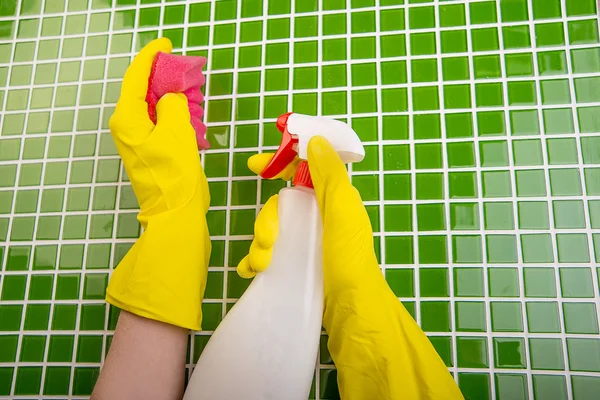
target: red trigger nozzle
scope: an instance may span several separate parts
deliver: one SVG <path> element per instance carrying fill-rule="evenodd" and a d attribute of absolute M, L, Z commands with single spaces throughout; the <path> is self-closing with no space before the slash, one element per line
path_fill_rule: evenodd
<path fill-rule="evenodd" d="M 288 112 L 279 116 L 276 122 L 276 125 L 279 131 L 283 133 L 286 127 L 289 116 L 293 113 L 292 112 Z"/>
<path fill-rule="evenodd" d="M 279 116 L 276 122 L 276 125 L 279 131 L 282 132 L 282 139 L 279 148 L 267 166 L 263 170 L 260 175 L 264 178 L 270 179 L 276 176 L 288 165 L 293 161 L 297 154 L 297 150 L 298 138 L 291 135 L 287 129 L 287 121 L 292 112 L 288 112 Z"/>

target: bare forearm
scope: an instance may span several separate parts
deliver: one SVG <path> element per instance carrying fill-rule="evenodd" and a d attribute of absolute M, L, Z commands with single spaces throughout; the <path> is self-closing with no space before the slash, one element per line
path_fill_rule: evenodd
<path fill-rule="evenodd" d="M 117 326 L 111 347 L 90 400 L 133 400 L 137 399 L 152 400 L 178 400 L 182 398 L 184 386 L 184 378 L 188 330 L 182 328 L 137 316 L 122 310 Z"/>

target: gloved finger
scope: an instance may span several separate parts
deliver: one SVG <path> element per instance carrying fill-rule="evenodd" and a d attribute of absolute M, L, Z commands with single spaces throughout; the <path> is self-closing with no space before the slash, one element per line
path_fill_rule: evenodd
<path fill-rule="evenodd" d="M 147 107 L 145 100 L 148 88 L 148 82 L 155 57 L 158 52 L 171 53 L 172 45 L 168 38 L 160 38 L 152 41 L 145 46 L 133 60 L 126 72 L 122 86 L 121 95 L 130 98 L 135 99 L 140 101 L 139 105 L 144 107 L 147 114 Z"/>
<path fill-rule="evenodd" d="M 263 272 L 267 269 L 271 262 L 272 258 L 273 248 L 271 247 L 267 248 L 263 248 L 257 244 L 256 239 L 251 245 L 249 255 L 249 263 L 250 267 L 254 273 L 259 273 Z"/>
<path fill-rule="evenodd" d="M 237 271 L 238 275 L 242 278 L 247 279 L 253 278 L 256 274 L 256 272 L 254 272 L 250 266 L 250 264 L 249 260 L 250 256 L 246 255 L 240 262 L 237 267 Z"/>
<path fill-rule="evenodd" d="M 140 134 L 147 135 L 151 132 L 154 126 L 148 115 L 148 105 L 145 100 L 146 95 L 148 88 L 148 82 L 155 56 L 159 52 L 170 53 L 172 48 L 171 43 L 168 38 L 160 38 L 153 41 L 146 45 L 134 59 L 126 71 L 121 90 L 121 94 L 116 107 L 115 112 L 111 118 L 109 123 L 111 131 L 116 137 L 117 141 L 122 140 L 126 142 L 133 140 L 137 141 L 140 138 L 131 136 Z"/>
<path fill-rule="evenodd" d="M 308 163 L 314 187 L 318 198 L 323 196 L 328 186 L 333 185 L 351 185 L 347 170 L 342 160 L 331 144 L 323 136 L 315 136 L 309 141 L 308 148 Z"/>
<path fill-rule="evenodd" d="M 259 246 L 264 249 L 272 248 L 274 245 L 278 235 L 278 195 L 273 195 L 266 203 L 260 212 L 254 224 L 255 234 L 254 240 L 257 244 Z"/>
<path fill-rule="evenodd" d="M 187 97 L 181 93 L 167 93 L 159 100 L 156 106 L 157 118 L 157 128 L 160 130 L 170 130 L 184 147 L 186 150 L 189 149 L 196 153 L 197 151 L 196 137 L 194 129 L 191 124 L 190 119 L 190 114 Z"/>
<path fill-rule="evenodd" d="M 242 277 L 253 277 L 256 273 L 265 271 L 271 263 L 273 248 L 278 235 L 278 195 L 273 195 L 267 202 L 259 214 L 255 222 L 255 236 L 250 248 L 249 255 L 244 258 L 238 266 L 238 274 Z"/>
<path fill-rule="evenodd" d="M 248 166 L 250 170 L 259 175 L 270 162 L 274 155 L 273 153 L 262 153 L 253 156 L 249 158 L 248 162 Z M 278 174 L 272 179 L 282 179 L 286 181 L 291 180 L 294 176 L 297 169 L 301 161 L 297 156 L 295 159 Z"/>

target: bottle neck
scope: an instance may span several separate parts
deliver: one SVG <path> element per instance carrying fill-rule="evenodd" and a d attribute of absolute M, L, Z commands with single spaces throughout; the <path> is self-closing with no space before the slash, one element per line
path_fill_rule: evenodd
<path fill-rule="evenodd" d="M 307 160 L 306 162 L 304 159 L 299 165 L 294 178 L 293 185 L 297 187 L 304 187 L 314 189 L 314 188 Z"/>

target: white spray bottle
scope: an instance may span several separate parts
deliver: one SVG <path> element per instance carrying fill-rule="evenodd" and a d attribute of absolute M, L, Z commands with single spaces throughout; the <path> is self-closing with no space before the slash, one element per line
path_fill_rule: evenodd
<path fill-rule="evenodd" d="M 303 161 L 296 174 L 293 187 L 281 189 L 279 196 L 279 235 L 274 247 L 272 261 L 268 269 L 256 277 L 243 295 L 220 324 L 203 351 L 187 387 L 183 400 L 306 400 L 309 395 L 319 342 L 323 310 L 322 223 L 307 163 Z M 307 161 L 307 147 L 311 136 L 324 136 L 338 152 L 343 162 L 359 162 L 365 157 L 364 149 L 356 133 L 345 123 L 327 118 L 288 113 L 278 117 L 277 126 L 283 135 L 281 145 L 271 161 L 260 175 L 265 178 L 273 178 L 297 156 Z"/>

